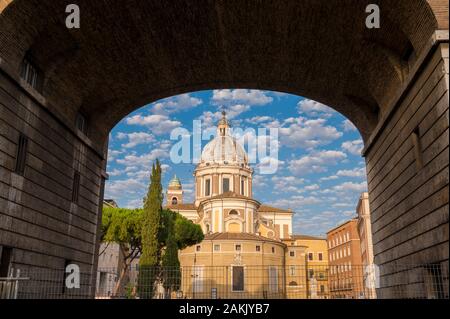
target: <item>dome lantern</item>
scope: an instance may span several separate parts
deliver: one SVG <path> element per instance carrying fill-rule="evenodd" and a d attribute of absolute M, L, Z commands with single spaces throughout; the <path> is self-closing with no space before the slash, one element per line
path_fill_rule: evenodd
<path fill-rule="evenodd" d="M 236 141 L 236 139 L 231 136 L 229 130 L 230 126 L 226 116 L 226 112 L 222 111 L 222 117 L 219 121 L 217 127 L 217 133 L 216 137 L 206 144 L 202 152 L 201 158 L 201 162 L 207 165 L 214 164 L 220 164 L 246 166 L 248 165 L 248 159 L 246 151 L 241 144 Z"/>

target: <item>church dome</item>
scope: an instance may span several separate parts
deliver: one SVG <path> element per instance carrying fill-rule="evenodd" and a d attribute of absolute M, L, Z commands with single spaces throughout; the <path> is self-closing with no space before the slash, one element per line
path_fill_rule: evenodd
<path fill-rule="evenodd" d="M 223 116 L 219 123 L 216 137 L 205 146 L 202 152 L 201 159 L 201 163 L 208 164 L 238 164 L 236 165 L 248 164 L 248 157 L 242 145 L 234 138 L 229 133 L 229 124 L 223 111 Z"/>

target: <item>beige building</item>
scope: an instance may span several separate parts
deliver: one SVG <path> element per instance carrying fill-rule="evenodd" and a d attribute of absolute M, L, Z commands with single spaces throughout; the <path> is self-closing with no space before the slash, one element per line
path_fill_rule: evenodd
<path fill-rule="evenodd" d="M 224 113 L 218 124 L 216 137 L 205 146 L 202 152 L 201 159 L 194 172 L 195 198 L 193 203 L 184 203 L 182 183 L 176 176 L 171 180 L 167 189 L 167 206 L 201 226 L 205 234 L 205 239 L 199 244 L 180 251 L 179 256 L 182 269 L 182 283 L 181 288 L 184 298 L 247 298 L 251 297 L 260 298 L 306 297 L 308 293 L 308 279 L 305 272 L 306 266 L 306 253 L 309 249 L 319 256 L 314 245 L 303 245 L 292 234 L 292 211 L 264 205 L 253 197 L 252 186 L 253 171 L 249 164 L 245 149 L 230 135 L 228 122 Z M 326 244 L 320 249 L 321 259 L 326 255 Z M 315 285 L 314 295 L 318 295 L 321 288 Z M 284 273 L 288 264 L 292 268 L 289 274 Z"/>
<path fill-rule="evenodd" d="M 357 225 L 358 219 L 354 218 L 327 232 L 328 255 L 329 261 L 329 278 L 330 294 L 332 298 L 362 298 L 364 295 L 363 270 L 361 254 L 361 248 Z"/>
<path fill-rule="evenodd" d="M 294 235 L 289 239 L 282 240 L 287 246 L 286 259 L 287 293 L 287 297 L 298 298 L 305 298 L 324 299 L 329 298 L 328 273 L 329 269 L 328 258 L 328 249 L 326 239 L 317 237 L 302 235 Z"/>
<path fill-rule="evenodd" d="M 375 288 L 376 280 L 376 269 L 374 263 L 372 236 L 369 201 L 369 197 L 367 192 L 363 192 L 360 197 L 356 209 L 358 217 L 357 225 L 358 233 L 360 240 L 361 258 L 363 269 L 363 282 L 365 290 L 365 298 L 376 298 L 376 292 Z"/>

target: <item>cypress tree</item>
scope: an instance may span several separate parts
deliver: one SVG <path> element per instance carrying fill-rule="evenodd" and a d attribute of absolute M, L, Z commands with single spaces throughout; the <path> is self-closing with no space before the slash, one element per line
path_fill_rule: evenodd
<path fill-rule="evenodd" d="M 164 274 L 163 278 L 164 286 L 169 292 L 174 291 L 179 289 L 181 278 L 180 267 L 180 263 L 178 257 L 178 248 L 175 231 L 175 224 L 176 214 L 168 210 L 167 227 L 167 231 L 166 247 L 164 255 L 162 260 L 163 274 Z"/>
<path fill-rule="evenodd" d="M 161 180 L 161 167 L 158 159 L 152 166 L 152 171 L 147 196 L 145 197 L 143 213 L 142 238 L 142 254 L 139 261 L 140 265 L 139 281 L 138 284 L 140 297 L 147 299 L 152 298 L 153 294 L 154 286 L 158 273 L 158 267 L 160 259 L 158 236 L 159 232 L 163 198 Z"/>

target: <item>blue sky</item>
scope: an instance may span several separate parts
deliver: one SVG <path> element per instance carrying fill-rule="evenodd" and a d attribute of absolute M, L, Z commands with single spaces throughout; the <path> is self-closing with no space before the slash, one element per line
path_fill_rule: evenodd
<path fill-rule="evenodd" d="M 109 144 L 108 171 L 110 177 L 106 185 L 105 197 L 115 199 L 121 207 L 141 207 L 143 197 L 147 190 L 151 165 L 156 158 L 160 159 L 163 169 L 163 187 L 175 174 L 181 179 L 185 193 L 185 203 L 193 200 L 193 172 L 195 165 L 191 163 L 174 164 L 170 157 L 170 150 L 179 140 L 170 140 L 170 133 L 176 128 L 184 128 L 192 133 L 194 120 L 202 120 L 202 128 L 214 127 L 221 115 L 220 110 L 225 110 L 233 128 L 250 129 L 278 128 L 278 137 L 258 134 L 251 134 L 247 137 L 258 142 L 271 140 L 278 151 L 278 157 L 259 158 L 253 166 L 255 170 L 253 187 L 254 197 L 262 203 L 282 208 L 290 208 L 295 212 L 293 225 L 294 233 L 323 236 L 326 231 L 356 215 L 355 209 L 360 193 L 367 189 L 364 160 L 361 156 L 362 140 L 357 130 L 345 117 L 323 104 L 298 96 L 277 92 L 238 89 L 234 90 L 214 90 L 195 92 L 167 98 L 147 105 L 128 115 L 111 131 Z M 268 160 L 277 162 L 278 168 L 274 174 L 262 174 L 261 168 Z M 202 147 L 209 141 L 203 140 Z"/>

